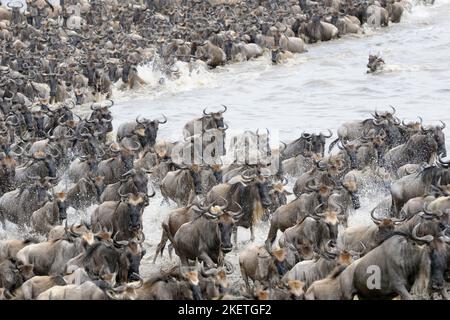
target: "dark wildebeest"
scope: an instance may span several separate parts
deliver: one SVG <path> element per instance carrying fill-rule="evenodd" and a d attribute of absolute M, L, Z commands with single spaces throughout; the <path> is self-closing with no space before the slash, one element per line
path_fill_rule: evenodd
<path fill-rule="evenodd" d="M 223 265 L 224 259 L 224 255 L 232 250 L 231 235 L 235 223 L 241 218 L 244 213 L 241 208 L 236 213 L 228 210 L 223 210 L 218 206 L 211 206 L 206 210 L 204 210 L 203 214 L 196 219 L 184 224 L 179 228 L 174 237 L 169 234 L 169 238 L 173 245 L 177 255 L 179 256 L 183 265 L 188 265 L 188 260 L 194 260 L 198 259 L 203 262 L 209 267 L 219 266 Z"/>
<path fill-rule="evenodd" d="M 118 182 L 108 185 L 105 189 L 101 195 L 100 200 L 101 203 L 108 201 L 119 201 L 121 197 L 120 194 L 126 194 L 130 193 L 134 194 L 141 193 L 148 194 L 148 179 L 147 175 L 148 171 L 140 169 L 132 169 L 122 175 L 122 179 Z"/>
<path fill-rule="evenodd" d="M 97 174 L 103 176 L 105 180 L 104 182 L 106 185 L 114 183 L 120 181 L 123 174 L 133 169 L 134 155 L 134 151 L 136 151 L 140 148 L 140 144 L 132 148 L 119 147 L 115 144 L 111 144 L 110 149 L 115 155 L 115 156 L 109 159 L 101 161 L 98 166 Z"/>
<path fill-rule="evenodd" d="M 326 139 L 332 136 L 331 130 L 328 130 L 330 134 L 326 135 L 322 133 L 318 134 L 314 134 L 302 133 L 301 137 L 287 144 L 281 154 L 283 160 L 287 159 L 301 155 L 306 156 L 306 153 L 310 154 L 311 153 L 320 154 L 323 158 L 325 147 Z"/>
<path fill-rule="evenodd" d="M 201 167 L 197 165 L 193 165 L 189 167 L 184 167 L 178 170 L 169 172 L 166 175 L 161 184 L 161 193 L 165 200 L 171 199 L 180 207 L 184 207 L 192 203 L 195 198 L 195 196 L 203 193 L 200 174 L 201 170 Z"/>
<path fill-rule="evenodd" d="M 183 131 L 184 139 L 200 133 L 206 130 L 211 129 L 217 129 L 224 128 L 223 112 L 226 112 L 227 108 L 226 106 L 223 106 L 225 110 L 217 112 L 212 112 L 206 113 L 206 107 L 203 111 L 204 116 L 200 118 L 192 120 L 185 124 Z"/>
<path fill-rule="evenodd" d="M 155 144 L 159 127 L 159 124 L 163 124 L 167 123 L 167 119 L 164 115 L 164 121 L 156 120 L 140 119 L 137 117 L 135 122 L 127 122 L 123 124 L 118 128 L 117 135 L 117 141 L 123 143 L 127 139 L 131 139 L 132 141 L 136 141 L 140 144 L 142 148 L 152 148 Z"/>
<path fill-rule="evenodd" d="M 238 175 L 227 182 L 213 187 L 206 197 L 208 203 L 213 203 L 221 205 L 228 204 L 227 210 L 231 210 L 238 211 L 238 206 L 242 207 L 243 213 L 242 218 L 236 223 L 233 231 L 234 233 L 234 241 L 237 245 L 237 227 L 240 226 L 246 228 L 250 228 L 251 234 L 251 241 L 255 240 L 253 226 L 263 217 L 265 209 L 269 207 L 271 204 L 268 187 L 268 181 L 264 176 L 255 174 L 249 176 L 243 175 Z"/>
<path fill-rule="evenodd" d="M 140 262 L 146 251 L 142 249 L 142 243 L 144 239 L 137 241 L 133 239 L 129 241 L 113 241 L 113 243 L 97 242 L 92 245 L 85 252 L 67 262 L 68 268 L 72 270 L 76 267 L 84 268 L 87 273 L 92 277 L 101 277 L 110 274 L 116 274 L 116 283 L 125 283 L 129 281 L 138 280 Z"/>
<path fill-rule="evenodd" d="M 121 195 L 121 201 L 108 201 L 103 203 L 98 207 L 96 208 L 91 217 L 92 230 L 96 232 L 104 230 L 105 228 L 114 234 L 117 240 L 127 240 L 137 236 L 144 237 L 142 229 L 142 215 L 145 208 L 149 203 L 149 196 L 143 193 L 135 194 L 130 193 L 126 195 Z"/>
<path fill-rule="evenodd" d="M 429 288 L 433 291 L 441 291 L 444 297 L 449 297 L 444 288 L 444 273 L 447 267 L 447 255 L 445 244 L 449 238 L 435 237 L 428 235 L 420 237 L 416 236 L 417 228 L 421 225 L 417 225 L 413 230 L 412 235 L 395 233 L 381 244 L 343 270 L 341 273 L 313 283 L 304 296 L 309 300 L 313 299 L 320 300 L 328 299 L 337 300 L 351 300 L 357 294 L 360 299 L 391 299 L 399 295 L 403 299 L 409 300 L 416 296 L 422 298 L 428 295 Z M 374 278 L 375 272 L 378 272 L 378 277 Z"/>

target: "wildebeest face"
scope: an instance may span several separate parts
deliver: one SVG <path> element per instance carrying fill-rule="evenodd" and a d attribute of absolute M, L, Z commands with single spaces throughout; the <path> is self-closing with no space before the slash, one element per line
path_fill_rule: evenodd
<path fill-rule="evenodd" d="M 136 275 L 139 275 L 139 271 L 140 263 L 142 258 L 145 253 L 145 250 L 143 250 L 140 244 L 134 241 L 131 241 L 128 245 L 126 249 L 126 253 L 127 259 L 129 263 L 128 276 L 128 280 L 131 281 L 136 281 L 140 278 Z"/>
<path fill-rule="evenodd" d="M 158 121 L 151 121 L 145 124 L 145 133 L 146 141 L 145 145 L 150 145 L 148 146 L 153 147 L 156 141 L 158 129 L 159 129 L 159 125 Z"/>
<path fill-rule="evenodd" d="M 64 193 L 60 193 L 62 194 L 58 194 L 57 201 L 58 210 L 59 214 L 59 219 L 62 220 L 67 219 L 67 214 L 66 209 L 67 211 L 67 206 Z"/>
<path fill-rule="evenodd" d="M 273 64 L 276 64 L 278 59 L 278 55 L 280 51 L 279 49 L 273 49 L 271 52 L 271 60 Z"/>
<path fill-rule="evenodd" d="M 142 226 L 141 223 L 141 217 L 145 203 L 143 198 L 141 196 L 137 195 L 133 195 L 128 199 L 127 206 L 128 204 L 129 220 L 129 226 L 128 226 L 130 231 L 136 231 L 140 230 Z"/>
<path fill-rule="evenodd" d="M 212 113 L 212 117 L 214 120 L 216 124 L 217 128 L 224 128 L 224 121 L 223 116 L 221 112 L 216 112 L 218 113 Z"/>
<path fill-rule="evenodd" d="M 269 196 L 268 185 L 268 181 L 263 177 L 260 177 L 256 178 L 256 184 L 261 201 L 262 206 L 265 208 L 267 208 L 272 204 Z"/>
<path fill-rule="evenodd" d="M 235 222 L 232 217 L 231 217 L 226 213 L 225 213 L 219 217 L 218 222 L 218 226 L 220 235 L 221 243 L 221 248 L 224 253 L 227 253 L 231 251 L 233 246 L 231 240 L 231 236 L 232 232 Z"/>
<path fill-rule="evenodd" d="M 142 171 L 139 172 L 133 176 L 133 182 L 135 186 L 136 186 L 138 191 L 143 193 L 147 194 L 148 190 L 148 186 L 147 188 L 148 183 L 148 179 L 146 173 Z"/>
<path fill-rule="evenodd" d="M 318 135 L 314 134 L 311 139 L 311 149 L 310 151 L 317 154 L 324 155 L 324 152 L 326 140 L 325 136 L 324 136 L 321 134 Z"/>
<path fill-rule="evenodd" d="M 121 159 L 124 165 L 125 171 L 128 171 L 132 169 L 134 164 L 134 155 L 131 151 L 124 148 L 124 149 L 121 150 Z"/>
<path fill-rule="evenodd" d="M 448 156 L 447 155 L 445 140 L 445 136 L 441 128 L 437 127 L 433 130 L 434 134 L 434 138 L 438 146 L 438 154 L 442 155 L 444 157 Z"/>
<path fill-rule="evenodd" d="M 201 182 L 201 177 L 200 172 L 201 172 L 199 168 L 195 166 L 194 165 L 190 171 L 191 176 L 193 180 L 195 192 L 197 194 L 202 194 L 203 190 Z"/>
<path fill-rule="evenodd" d="M 129 79 L 130 72 L 131 68 L 131 65 L 127 63 L 127 64 L 124 65 L 122 71 L 122 80 L 124 83 L 128 83 Z"/>
<path fill-rule="evenodd" d="M 47 168 L 48 172 L 48 176 L 51 177 L 56 177 L 56 163 L 52 156 L 47 156 L 44 162 Z"/>
<path fill-rule="evenodd" d="M 430 275 L 430 281 L 431 289 L 437 291 L 443 289 L 445 283 L 444 278 L 444 273 L 447 267 L 447 253 L 444 241 L 439 238 L 435 239 L 430 245 L 430 262 L 431 260 L 430 268 L 431 266 Z"/>

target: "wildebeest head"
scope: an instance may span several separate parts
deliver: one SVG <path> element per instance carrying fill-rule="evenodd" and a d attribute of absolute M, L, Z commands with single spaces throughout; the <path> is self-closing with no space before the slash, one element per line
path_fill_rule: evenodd
<path fill-rule="evenodd" d="M 206 107 L 203 111 L 203 113 L 205 117 L 209 117 L 213 120 L 215 124 L 215 128 L 224 128 L 223 112 L 224 114 L 227 110 L 227 108 L 225 105 L 221 105 L 224 107 L 223 111 L 215 112 L 206 112 Z"/>
<path fill-rule="evenodd" d="M 134 194 L 130 194 L 125 195 L 121 194 L 120 195 L 122 199 L 121 201 L 126 203 L 128 211 L 128 229 L 135 233 L 142 230 L 142 214 L 144 209 L 148 204 L 148 196 L 142 193 Z"/>
<path fill-rule="evenodd" d="M 243 184 L 245 190 L 244 194 L 255 202 L 261 204 L 263 208 L 268 208 L 271 204 L 269 193 L 269 182 L 263 175 L 253 174 L 249 176 L 243 174 L 240 176 L 238 176 L 230 180 L 229 183 L 232 184 L 239 182 Z"/>
<path fill-rule="evenodd" d="M 380 218 L 376 217 L 375 213 L 378 208 L 378 206 L 373 209 L 370 213 L 372 220 L 378 227 L 378 231 L 376 237 L 377 242 L 380 243 L 391 236 L 395 230 L 395 226 L 400 224 L 405 221 L 407 217 L 406 215 L 402 218 Z"/>
<path fill-rule="evenodd" d="M 278 208 L 283 205 L 287 204 L 287 195 L 291 195 L 292 193 L 288 191 L 283 187 L 285 187 L 287 183 L 287 179 L 285 179 L 280 183 L 276 183 L 272 184 L 271 189 L 273 189 L 269 191 L 269 194 L 271 201 L 270 211 L 273 212 Z"/>
<path fill-rule="evenodd" d="M 327 229 L 325 232 L 329 234 L 329 239 L 336 241 L 338 234 L 338 228 L 340 220 L 344 220 L 345 216 L 341 205 L 339 205 L 337 209 L 332 208 L 328 207 L 322 214 L 317 211 L 324 205 L 321 204 L 315 208 L 313 218 L 320 222 L 324 223 Z"/>
<path fill-rule="evenodd" d="M 124 145 L 121 149 L 116 143 L 114 143 L 110 145 L 110 151 L 120 157 L 120 160 L 123 165 L 124 170 L 127 172 L 133 169 L 135 156 L 134 152 L 140 149 L 140 145 L 136 142 L 134 147 L 130 146 L 126 147 Z"/>
<path fill-rule="evenodd" d="M 242 209 L 238 204 L 236 204 L 240 209 L 236 212 L 225 210 L 228 204 L 227 203 L 223 206 L 215 206 L 211 205 L 208 209 L 202 208 L 204 210 L 203 214 L 206 218 L 211 219 L 217 223 L 217 230 L 220 240 L 220 248 L 222 252 L 227 253 L 231 251 L 233 246 L 231 240 L 231 236 L 233 228 L 236 222 L 241 218 L 243 214 Z"/>
<path fill-rule="evenodd" d="M 332 132 L 332 131 L 328 129 L 328 134 L 325 134 L 321 132 L 320 134 L 312 134 L 310 138 L 310 151 L 313 153 L 322 155 L 323 158 L 324 154 L 324 153 L 326 141 L 327 138 L 331 138 L 333 133 Z"/>
<path fill-rule="evenodd" d="M 416 242 L 427 245 L 427 252 L 429 256 L 429 262 L 427 261 L 430 265 L 430 273 L 429 278 L 431 290 L 435 291 L 439 291 L 443 289 L 445 284 L 444 277 L 444 273 L 447 268 L 447 256 L 446 243 L 450 243 L 450 239 L 445 235 L 445 229 L 440 236 L 427 235 L 419 237 L 417 234 L 420 224 L 418 224 L 413 228 L 411 238 Z"/>
<path fill-rule="evenodd" d="M 67 214 L 66 209 L 67 211 L 66 197 L 66 193 L 62 192 L 60 192 L 56 194 L 55 200 L 57 205 L 58 211 L 59 217 L 58 215 L 58 220 L 63 221 L 61 220 L 67 219 Z"/>
<path fill-rule="evenodd" d="M 435 140 L 437 144 L 438 148 L 437 152 L 445 158 L 447 154 L 445 140 L 445 136 L 443 132 L 446 126 L 444 122 L 441 121 L 442 125 L 443 126 L 431 126 L 427 128 L 422 128 L 422 132 L 426 133 L 434 137 Z"/>
<path fill-rule="evenodd" d="M 378 70 L 383 64 L 384 66 L 384 60 L 382 59 L 377 55 L 369 55 L 369 57 L 367 67 L 370 71 L 370 72 L 374 72 Z"/>
<path fill-rule="evenodd" d="M 148 190 L 148 179 L 146 171 L 145 171 L 141 169 L 133 169 L 121 175 L 123 178 L 121 180 L 122 183 L 131 182 L 136 188 L 138 192 L 143 192 L 141 193 L 147 194 Z"/>
<path fill-rule="evenodd" d="M 146 146 L 153 147 L 156 141 L 158 131 L 159 127 L 159 124 L 163 124 L 167 123 L 167 118 L 163 115 L 164 120 L 149 120 L 144 118 L 139 120 L 139 115 L 136 119 L 137 126 L 136 127 L 135 132 L 137 135 L 142 146 L 144 147 Z"/>

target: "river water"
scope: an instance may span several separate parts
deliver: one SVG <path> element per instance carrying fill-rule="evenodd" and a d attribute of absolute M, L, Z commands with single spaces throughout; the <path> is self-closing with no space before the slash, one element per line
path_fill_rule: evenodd
<path fill-rule="evenodd" d="M 390 26 L 358 37 L 346 36 L 341 39 L 308 46 L 309 52 L 297 55 L 287 64 L 272 66 L 268 55 L 253 61 L 229 65 L 212 71 L 201 71 L 189 77 L 185 66 L 179 67 L 184 73 L 180 80 L 161 86 L 156 84 L 159 76 L 151 71 L 150 67 L 142 67 L 139 72 L 149 85 L 132 94 L 116 92 L 119 101 L 113 109 L 116 124 L 135 118 L 137 114 L 149 117 L 158 117 L 162 112 L 169 117 L 168 123 L 160 127 L 160 135 L 175 140 L 180 139 L 183 123 L 200 115 L 204 107 L 220 110 L 220 103 L 229 106 L 225 119 L 232 129 L 267 127 L 274 131 L 279 130 L 280 138 L 288 140 L 297 138 L 303 130 L 317 131 L 329 128 L 335 132 L 339 125 L 348 120 L 366 118 L 374 109 L 385 110 L 390 105 L 397 107 L 399 118 L 412 120 L 421 114 L 425 124 L 435 123 L 439 120 L 450 122 L 450 18 L 450 0 L 437 0 L 434 6 L 415 6 L 411 13 L 405 13 L 401 23 Z M 370 53 L 380 52 L 386 63 L 385 71 L 378 74 L 366 74 L 366 64 Z M 448 138 L 450 130 L 446 130 Z"/>

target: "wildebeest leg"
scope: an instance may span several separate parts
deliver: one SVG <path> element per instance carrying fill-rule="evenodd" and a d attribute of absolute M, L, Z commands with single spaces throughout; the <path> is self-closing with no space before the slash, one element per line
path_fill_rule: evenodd
<path fill-rule="evenodd" d="M 208 268 L 212 268 L 216 265 L 215 264 L 206 252 L 203 251 L 199 256 L 200 260 L 204 262 L 208 267 Z"/>
<path fill-rule="evenodd" d="M 413 298 L 411 294 L 408 291 L 403 284 L 396 284 L 394 289 L 396 293 L 398 293 L 400 296 L 402 300 L 413 300 Z"/>
<path fill-rule="evenodd" d="M 448 300 L 450 300 L 450 297 L 446 289 L 444 287 L 441 292 L 441 296 L 442 294 L 443 299 Z"/>
<path fill-rule="evenodd" d="M 168 237 L 165 230 L 163 228 L 163 230 L 160 242 L 159 243 L 157 246 L 155 254 L 153 261 L 153 263 L 155 263 L 159 252 L 161 256 L 162 259 L 164 249 L 167 242 L 169 238 Z"/>
<path fill-rule="evenodd" d="M 168 246 L 169 259 L 172 260 L 173 255 L 172 257 L 173 248 L 174 249 L 172 244 L 170 242 Z"/>
<path fill-rule="evenodd" d="M 253 226 L 250 226 L 251 237 L 250 240 L 252 242 L 254 242 L 255 239 L 254 230 Z"/>
<path fill-rule="evenodd" d="M 237 246 L 237 226 L 234 226 L 232 231 L 233 235 L 233 237 L 234 245 Z"/>
<path fill-rule="evenodd" d="M 0 221 L 2 225 L 2 227 L 6 232 L 6 222 L 5 217 L 3 213 L 4 212 L 0 212 Z"/>

